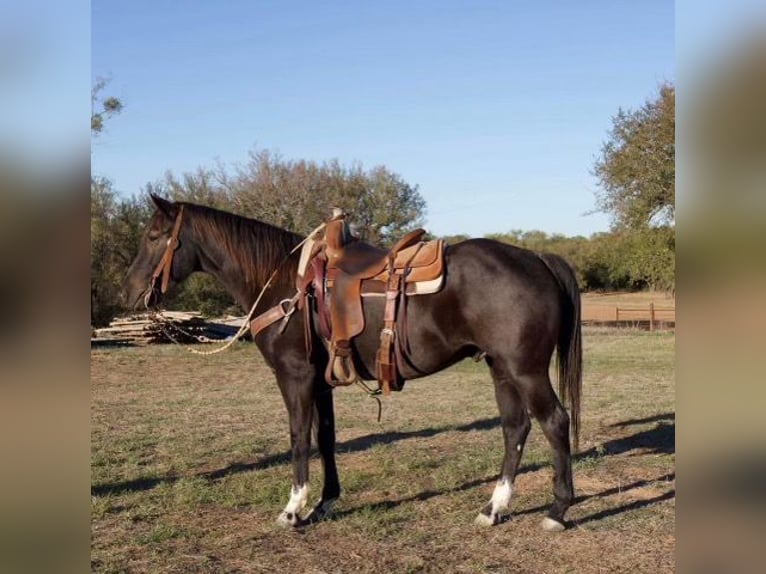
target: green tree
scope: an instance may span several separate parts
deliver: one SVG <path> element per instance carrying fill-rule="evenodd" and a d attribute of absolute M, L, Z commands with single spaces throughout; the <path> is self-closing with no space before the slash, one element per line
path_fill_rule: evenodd
<path fill-rule="evenodd" d="M 149 202 L 145 197 L 121 199 L 113 189 L 111 181 L 102 177 L 91 178 L 91 217 L 90 221 L 91 249 L 90 256 L 91 270 L 91 324 L 98 326 L 108 323 L 114 315 L 122 311 L 122 304 L 120 300 L 120 287 L 128 267 L 135 256 L 143 229 L 153 211 Z"/>
<path fill-rule="evenodd" d="M 675 202 L 675 88 L 670 84 L 662 84 L 655 99 L 648 100 L 640 109 L 633 111 L 620 110 L 612 120 L 613 125 L 594 166 L 593 173 L 598 179 L 601 188 L 597 193 L 597 208 L 611 215 L 614 226 L 635 229 L 645 228 L 654 225 L 670 225 L 674 222 Z"/>
<path fill-rule="evenodd" d="M 603 253 L 602 261 L 607 261 L 608 281 L 613 285 L 627 284 L 633 288 L 670 289 L 674 288 L 675 251 L 675 87 L 670 84 L 662 84 L 655 98 L 647 100 L 639 110 L 627 111 L 620 109 L 615 117 L 607 141 L 603 144 L 600 155 L 595 162 L 593 172 L 598 179 L 601 188 L 596 195 L 598 209 L 611 215 L 614 236 L 605 241 L 610 244 L 611 254 Z"/>
<path fill-rule="evenodd" d="M 121 100 L 113 96 L 103 96 L 102 91 L 108 85 L 108 80 L 103 78 L 99 78 L 91 91 L 91 132 L 93 136 L 98 136 L 103 130 L 105 120 L 121 112 L 124 106 Z"/>
<path fill-rule="evenodd" d="M 91 245 L 90 259 L 91 265 L 91 325 L 100 326 L 107 323 L 120 309 L 119 292 L 120 282 L 130 260 L 130 256 L 137 246 L 141 223 L 136 201 L 121 201 L 114 191 L 110 179 L 91 176 L 91 207 L 90 229 Z M 91 134 L 95 137 L 101 133 L 106 119 L 121 112 L 123 105 L 119 99 L 113 96 L 105 97 L 101 93 L 109 82 L 101 77 L 91 89 Z"/>
<path fill-rule="evenodd" d="M 348 213 L 350 221 L 355 224 L 362 238 L 376 244 L 391 244 L 405 232 L 422 224 L 425 203 L 416 186 L 410 185 L 399 175 L 381 165 L 367 170 L 357 163 L 347 167 L 334 160 L 320 164 L 305 160 L 286 160 L 279 155 L 267 150 L 250 152 L 248 161 L 230 173 L 221 165 L 213 169 L 203 168 L 178 176 L 167 172 L 163 181 L 151 185 L 152 189 L 178 200 L 187 200 L 226 209 L 301 233 L 308 233 L 328 217 L 332 207 L 339 207 Z"/>

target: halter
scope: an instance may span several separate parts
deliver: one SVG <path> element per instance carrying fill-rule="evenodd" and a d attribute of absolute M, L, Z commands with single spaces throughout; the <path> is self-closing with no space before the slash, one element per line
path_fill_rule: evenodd
<path fill-rule="evenodd" d="M 184 209 L 184 205 L 182 204 L 176 217 L 171 236 L 168 240 L 165 250 L 149 281 L 149 286 L 144 299 L 145 305 L 148 309 L 151 296 L 156 290 L 156 283 L 161 274 L 162 276 L 160 287 L 160 293 L 163 294 L 167 291 L 171 273 L 174 253 L 179 246 L 178 237 L 180 233 L 181 226 Z"/>

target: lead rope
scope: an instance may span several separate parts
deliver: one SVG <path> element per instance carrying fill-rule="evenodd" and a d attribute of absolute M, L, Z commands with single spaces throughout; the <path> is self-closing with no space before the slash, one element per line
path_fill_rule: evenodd
<path fill-rule="evenodd" d="M 159 322 L 162 332 L 175 343 L 180 345 L 193 354 L 207 356 L 222 352 L 230 347 L 242 337 L 250 328 L 250 323 L 257 307 L 266 291 L 286 261 L 311 238 L 323 230 L 326 224 L 323 223 L 316 228 L 304 239 L 289 252 L 277 266 L 262 289 L 244 320 L 242 325 L 236 334 L 226 343 L 220 347 L 209 351 L 200 351 L 180 342 L 164 329 L 164 325 L 169 324 L 180 331 L 183 332 L 179 327 L 164 317 L 160 313 L 149 308 L 148 302 L 149 298 L 148 295 L 154 288 L 153 281 L 145 298 L 145 305 L 150 315 Z M 287 316 L 292 315 L 292 310 Z"/>

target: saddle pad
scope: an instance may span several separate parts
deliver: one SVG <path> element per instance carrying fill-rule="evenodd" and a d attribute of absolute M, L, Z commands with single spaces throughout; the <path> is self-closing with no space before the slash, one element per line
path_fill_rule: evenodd
<path fill-rule="evenodd" d="M 442 287 L 445 275 L 441 274 L 437 278 L 430 280 L 411 282 L 406 282 L 406 292 L 407 296 L 430 294 L 438 292 Z M 385 297 L 385 291 L 386 287 L 384 283 L 376 280 L 363 280 L 361 297 Z"/>
<path fill-rule="evenodd" d="M 443 273 L 443 265 L 444 241 L 439 239 L 412 246 L 397 253 L 394 263 L 394 272 L 398 275 L 402 274 L 406 265 L 409 271 L 405 279 L 405 283 L 418 283 L 438 279 Z M 390 276 L 387 267 L 371 279 L 378 281 L 386 282 Z"/>

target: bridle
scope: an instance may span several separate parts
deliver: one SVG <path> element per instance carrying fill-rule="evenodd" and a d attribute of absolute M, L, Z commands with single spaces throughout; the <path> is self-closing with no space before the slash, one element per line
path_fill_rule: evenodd
<path fill-rule="evenodd" d="M 171 235 L 167 242 L 166 248 L 149 281 L 149 285 L 144 298 L 144 303 L 148 310 L 150 304 L 151 296 L 157 291 L 157 279 L 162 276 L 159 292 L 164 295 L 167 290 L 170 278 L 172 267 L 174 254 L 180 244 L 178 238 L 180 232 L 185 205 L 181 204 L 175 220 Z"/>

